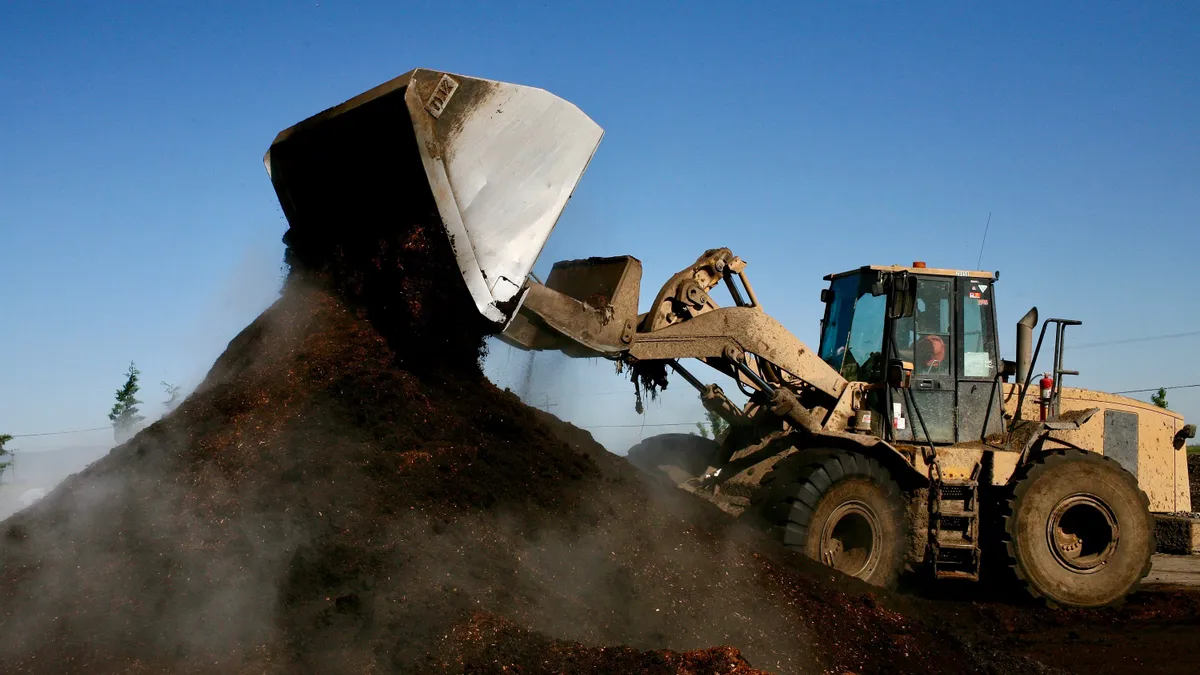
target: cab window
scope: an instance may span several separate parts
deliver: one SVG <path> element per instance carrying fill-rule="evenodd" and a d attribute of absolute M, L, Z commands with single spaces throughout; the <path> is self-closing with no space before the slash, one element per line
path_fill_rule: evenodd
<path fill-rule="evenodd" d="M 990 280 L 960 279 L 960 302 L 962 321 L 962 361 L 960 365 L 960 371 L 965 378 L 994 378 L 996 371 L 996 342 L 992 301 L 992 285 Z"/>
<path fill-rule="evenodd" d="M 832 296 L 827 303 L 819 355 L 826 363 L 836 370 L 840 371 L 849 334 L 849 330 L 859 283 L 857 274 L 836 278 L 831 285 L 830 292 Z"/>
<path fill-rule="evenodd" d="M 952 315 L 950 280 L 919 278 L 917 283 L 915 312 L 912 316 L 895 320 L 896 348 L 900 358 L 914 363 L 914 375 L 948 375 L 951 371 L 951 355 L 953 343 L 951 337 Z"/>
<path fill-rule="evenodd" d="M 883 379 L 883 338 L 886 313 L 886 295 L 871 295 L 869 284 L 863 283 L 861 275 L 855 274 L 836 279 L 831 286 L 832 298 L 828 304 L 820 351 L 821 358 L 848 380 L 873 382 Z"/>

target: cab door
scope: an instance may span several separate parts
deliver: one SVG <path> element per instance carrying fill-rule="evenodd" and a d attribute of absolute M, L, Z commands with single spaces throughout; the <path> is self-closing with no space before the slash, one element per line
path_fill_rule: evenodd
<path fill-rule="evenodd" d="M 957 278 L 959 348 L 958 353 L 958 407 L 957 438 L 959 442 L 982 440 L 985 430 L 988 436 L 1003 431 L 1000 390 L 996 378 L 999 361 L 992 284 L 992 279 Z"/>
<path fill-rule="evenodd" d="M 953 335 L 955 323 L 954 277 L 916 276 L 915 308 L 912 316 L 895 319 L 892 326 L 895 350 L 899 358 L 913 363 L 910 391 L 917 410 L 911 410 L 902 390 L 891 389 L 891 404 L 892 437 L 896 440 L 920 443 L 926 442 L 925 430 L 931 442 L 938 444 L 954 444 L 956 436 L 956 360 L 957 345 Z"/>

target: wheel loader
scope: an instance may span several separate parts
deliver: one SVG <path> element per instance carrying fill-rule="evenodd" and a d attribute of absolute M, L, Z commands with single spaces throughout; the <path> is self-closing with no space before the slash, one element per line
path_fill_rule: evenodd
<path fill-rule="evenodd" d="M 1039 315 L 1033 308 L 1017 325 L 1015 361 L 1001 360 L 996 311 L 997 272 L 873 264 L 827 276 L 819 343 L 814 350 L 777 321 L 760 302 L 747 276 L 747 263 L 725 247 L 708 250 L 662 285 L 643 310 L 640 261 L 630 255 L 557 262 L 543 282 L 531 270 L 604 134 L 599 126 L 573 105 L 541 89 L 419 68 L 279 133 L 264 161 L 291 229 L 329 226 L 340 212 L 388 214 L 390 205 L 419 197 L 435 205 L 463 281 L 461 288 L 503 342 L 524 350 L 556 350 L 573 357 L 610 359 L 641 387 L 660 387 L 676 376 L 695 388 L 704 407 L 729 423 L 718 442 L 679 434 L 647 439 L 630 451 L 631 460 L 770 533 L 784 545 L 866 582 L 888 586 L 908 569 L 936 578 L 978 580 L 984 564 L 1008 567 L 1032 594 L 1059 606 L 1096 607 L 1119 601 L 1146 575 L 1156 546 L 1155 515 L 1190 510 L 1185 443 L 1196 431 L 1176 413 L 1122 397 L 1064 385 L 1064 338 L 1079 321 L 1047 318 L 1034 341 Z M 704 365 L 745 396 L 746 404 L 737 406 L 718 384 L 702 380 L 689 364 Z M 396 218 L 397 242 L 410 223 Z M 1044 376 L 1035 366 L 1050 361 Z"/>

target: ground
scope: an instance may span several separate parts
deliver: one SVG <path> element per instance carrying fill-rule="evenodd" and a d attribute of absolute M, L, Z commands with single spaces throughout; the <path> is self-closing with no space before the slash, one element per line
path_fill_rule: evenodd
<path fill-rule="evenodd" d="M 358 213 L 356 228 L 290 233 L 290 276 L 279 301 L 234 339 L 200 386 L 178 409 L 0 525 L 0 673 L 612 673 L 1039 673 L 1200 672 L 1195 642 L 1200 593 L 1162 588 L 1137 593 L 1121 608 L 1059 612 L 1023 599 L 1001 578 L 970 586 L 941 585 L 904 595 L 867 586 L 782 547 L 686 492 L 649 480 L 581 430 L 527 406 L 485 380 L 478 364 L 484 334 L 461 319 L 473 315 L 454 267 L 445 265 L 447 241 L 415 226 L 396 238 L 388 220 Z M 434 213 L 428 202 L 397 200 L 420 222 Z"/>

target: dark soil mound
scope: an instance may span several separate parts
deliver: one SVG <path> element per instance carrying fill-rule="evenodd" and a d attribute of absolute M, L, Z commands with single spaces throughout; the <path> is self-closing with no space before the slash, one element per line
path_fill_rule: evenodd
<path fill-rule="evenodd" d="M 465 302 L 456 269 L 431 262 L 446 259 L 445 240 L 414 226 L 399 239 L 367 226 L 333 240 L 309 235 L 290 237 L 292 273 L 279 301 L 232 341 L 203 384 L 180 408 L 2 525 L 0 544 L 0 672 L 471 672 L 551 672 L 750 673 L 747 663 L 775 672 L 965 672 L 983 667 L 960 653 L 961 644 L 887 607 L 891 600 L 732 526 L 706 503 L 644 483 L 624 460 L 606 453 L 586 433 L 537 412 L 485 381 L 478 366 L 484 331 Z"/>
<path fill-rule="evenodd" d="M 974 650 L 991 654 L 990 661 L 993 665 L 1011 659 L 1030 658 L 1060 672 L 1094 675 L 1145 673 L 1191 675 L 1200 671 L 1200 650 L 1195 649 L 1195 637 L 1200 627 L 1200 594 L 1194 590 L 1158 590 L 1134 593 L 1120 606 L 1096 609 L 1051 609 L 1039 603 L 1023 603 L 1008 601 L 966 601 L 962 597 L 926 605 L 926 619 L 953 626 L 969 639 Z"/>

